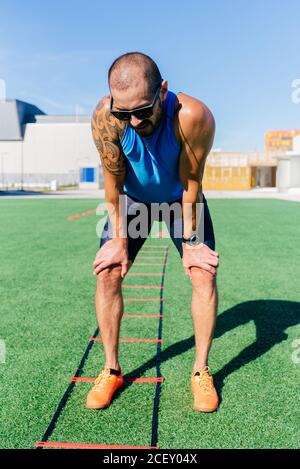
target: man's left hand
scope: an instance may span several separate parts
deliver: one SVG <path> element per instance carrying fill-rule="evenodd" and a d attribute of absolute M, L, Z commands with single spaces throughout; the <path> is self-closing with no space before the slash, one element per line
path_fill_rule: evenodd
<path fill-rule="evenodd" d="M 191 280 L 191 267 L 198 267 L 206 271 L 210 272 L 214 277 L 217 273 L 217 269 L 219 264 L 219 254 L 210 248 L 206 245 L 202 243 L 195 246 L 191 246 L 184 243 L 183 246 L 183 256 L 182 260 L 185 273 Z"/>

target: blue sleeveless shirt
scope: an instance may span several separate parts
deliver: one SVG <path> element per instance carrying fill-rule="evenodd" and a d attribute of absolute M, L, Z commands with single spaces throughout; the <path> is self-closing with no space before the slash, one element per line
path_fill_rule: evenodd
<path fill-rule="evenodd" d="M 174 132 L 174 115 L 176 100 L 176 94 L 168 90 L 166 99 L 163 103 L 163 113 L 161 121 L 159 125 L 152 134 L 146 137 L 141 137 L 131 126 L 126 125 L 121 141 L 121 145 L 126 159 L 126 173 L 124 187 L 124 191 L 130 196 L 146 203 L 151 203 L 172 202 L 182 197 L 183 188 L 179 175 L 179 165 L 180 145 L 177 141 Z"/>

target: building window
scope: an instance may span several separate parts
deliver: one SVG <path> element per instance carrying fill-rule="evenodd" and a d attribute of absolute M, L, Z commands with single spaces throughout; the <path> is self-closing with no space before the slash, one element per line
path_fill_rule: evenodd
<path fill-rule="evenodd" d="M 95 168 L 93 167 L 83 167 L 85 168 L 80 168 L 80 182 L 84 183 L 86 182 L 90 183 L 94 183 L 95 181 Z"/>

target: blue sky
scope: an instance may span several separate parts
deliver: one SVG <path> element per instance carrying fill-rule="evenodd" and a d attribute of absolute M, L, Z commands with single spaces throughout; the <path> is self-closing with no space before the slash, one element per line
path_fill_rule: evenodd
<path fill-rule="evenodd" d="M 95 1 L 61 0 L 44 1 L 30 0 L 0 0 L 0 79 L 6 80 L 7 98 L 16 98 L 32 102 L 49 114 L 74 114 L 76 106 L 80 113 L 89 114 L 101 96 L 108 93 L 106 72 L 113 60 L 122 53 L 135 50 L 149 54 L 158 64 L 164 78 L 168 79 L 170 89 L 188 93 L 204 101 L 214 113 L 217 124 L 215 147 L 234 151 L 263 150 L 264 132 L 270 129 L 300 128 L 300 105 L 292 102 L 292 81 L 300 77 L 300 38 L 299 34 L 300 0 L 194 0 L 172 0 L 147 2 L 132 0 Z"/>

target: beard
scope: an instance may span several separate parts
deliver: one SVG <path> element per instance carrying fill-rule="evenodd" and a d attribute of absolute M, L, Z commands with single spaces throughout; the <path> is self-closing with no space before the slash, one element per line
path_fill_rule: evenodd
<path fill-rule="evenodd" d="M 152 134 L 157 128 L 160 124 L 162 119 L 163 113 L 162 104 L 160 100 L 159 101 L 159 106 L 157 112 L 156 111 L 155 121 L 149 120 L 151 119 L 146 119 L 139 124 L 138 126 L 134 127 L 130 124 L 131 127 L 141 136 L 148 136 Z"/>
<path fill-rule="evenodd" d="M 155 128 L 152 122 L 146 119 L 140 124 L 136 127 L 130 126 L 141 136 L 147 136 L 151 134 L 152 134 L 155 129 Z"/>

